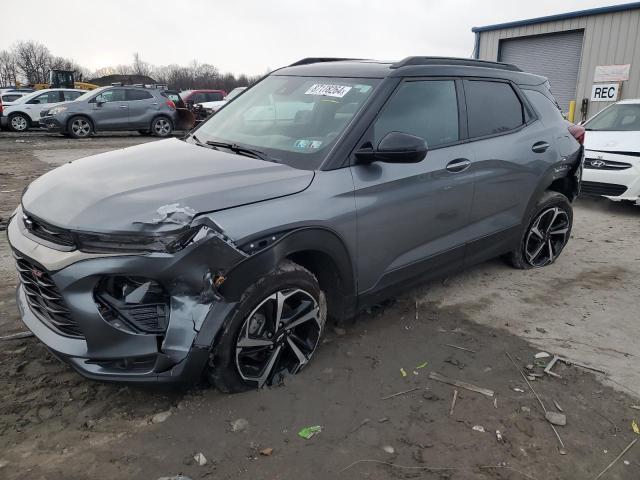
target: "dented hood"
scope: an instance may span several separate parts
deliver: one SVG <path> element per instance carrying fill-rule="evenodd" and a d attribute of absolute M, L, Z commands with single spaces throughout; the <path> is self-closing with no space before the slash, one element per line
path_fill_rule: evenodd
<path fill-rule="evenodd" d="M 25 211 L 56 226 L 83 231 L 102 232 L 137 232 L 151 229 L 155 231 L 174 230 L 189 222 L 193 215 L 294 194 L 308 188 L 314 176 L 313 172 L 193 145 L 176 139 L 168 139 L 88 157 L 64 165 L 40 177 L 29 186 L 21 201 Z"/>

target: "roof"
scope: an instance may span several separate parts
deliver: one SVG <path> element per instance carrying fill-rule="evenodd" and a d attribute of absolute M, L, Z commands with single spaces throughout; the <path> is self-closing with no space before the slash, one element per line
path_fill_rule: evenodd
<path fill-rule="evenodd" d="M 476 33 L 503 29 L 537 24 L 569 19 L 586 16 L 590 16 L 602 14 L 626 11 L 640 8 L 640 2 L 633 2 L 624 4 L 601 7 L 553 15 L 533 18 L 529 19 L 472 28 L 472 32 Z"/>
<path fill-rule="evenodd" d="M 350 60 L 321 58 L 315 59 L 305 59 L 270 73 L 275 76 L 301 76 L 324 77 L 363 78 L 410 77 L 431 76 L 470 76 L 507 78 L 519 84 L 538 85 L 547 80 L 543 77 L 523 72 L 518 68 L 512 65 L 495 62 L 480 61 L 466 58 L 434 57 L 416 57 L 406 58 L 398 62 L 386 62 L 371 60 Z"/>

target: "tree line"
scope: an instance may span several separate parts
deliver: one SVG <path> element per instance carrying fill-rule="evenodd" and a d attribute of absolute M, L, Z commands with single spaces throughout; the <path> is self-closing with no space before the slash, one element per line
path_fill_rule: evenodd
<path fill-rule="evenodd" d="M 102 68 L 92 72 L 71 59 L 53 55 L 45 45 L 34 41 L 18 41 L 9 49 L 0 51 L 0 86 L 6 85 L 48 83 L 50 69 L 74 70 L 76 81 L 90 81 L 108 75 L 134 75 L 147 76 L 160 84 L 165 84 L 174 89 L 194 89 L 209 88 L 229 91 L 238 86 L 247 86 L 258 80 L 260 76 L 235 75 L 231 73 L 221 73 L 214 65 L 193 61 L 185 66 L 173 64 L 162 66 L 156 66 L 143 61 L 139 53 L 134 53 L 132 63 Z"/>

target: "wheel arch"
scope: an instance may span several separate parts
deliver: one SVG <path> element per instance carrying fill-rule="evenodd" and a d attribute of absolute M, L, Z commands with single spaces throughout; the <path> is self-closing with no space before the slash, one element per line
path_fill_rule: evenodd
<path fill-rule="evenodd" d="M 356 301 L 356 282 L 351 257 L 343 240 L 334 231 L 324 228 L 310 227 L 298 229 L 285 233 L 275 243 L 247 258 L 230 270 L 219 292 L 228 300 L 237 300 L 249 286 L 274 269 L 284 260 L 289 260 L 302 266 L 315 275 L 327 298 L 329 316 L 339 320 L 350 317 L 355 313 Z"/>

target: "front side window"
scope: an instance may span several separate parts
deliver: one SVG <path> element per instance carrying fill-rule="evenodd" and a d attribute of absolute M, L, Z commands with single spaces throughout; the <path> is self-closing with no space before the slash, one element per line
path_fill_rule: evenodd
<path fill-rule="evenodd" d="M 214 141 L 232 143 L 262 151 L 269 155 L 270 159 L 303 169 L 315 169 L 319 166 L 346 127 L 370 96 L 380 80 L 376 79 L 324 77 L 271 76 L 260 82 L 207 120 L 194 134 L 199 142 Z"/>
<path fill-rule="evenodd" d="M 381 140 L 390 132 L 399 132 L 411 134 L 423 138 L 426 142 L 428 147 L 432 148 L 453 143 L 459 140 L 459 125 L 457 100 L 455 82 L 451 80 L 427 80 L 425 81 L 411 81 L 403 83 L 388 101 L 374 125 L 374 146 L 378 145 Z"/>
<path fill-rule="evenodd" d="M 605 109 L 601 113 L 594 117 L 585 124 L 586 131 L 640 131 L 640 104 L 615 104 Z"/>
<path fill-rule="evenodd" d="M 523 105 L 510 84 L 505 82 L 466 80 L 464 85 L 468 118 L 469 138 L 488 136 L 507 132 L 516 128 L 525 123 Z"/>
<path fill-rule="evenodd" d="M 116 102 L 125 101 L 125 89 L 110 89 L 112 90 L 107 90 L 103 92 L 96 96 L 96 100 L 108 103 L 112 102 Z"/>
<path fill-rule="evenodd" d="M 60 95 L 58 91 L 51 91 L 37 96 L 28 102 L 30 104 L 44 104 L 55 103 L 60 102 Z"/>

